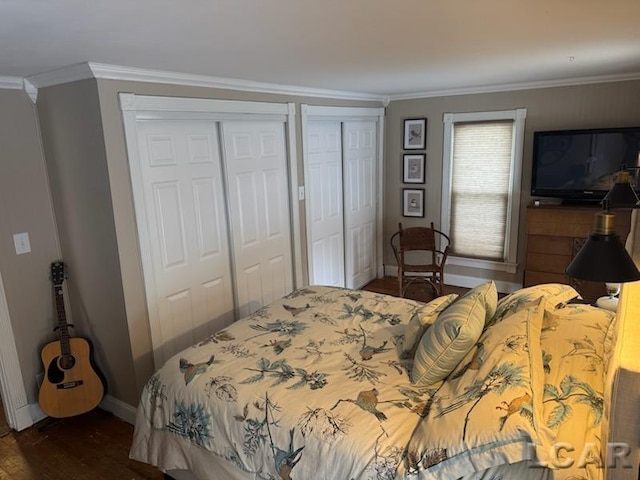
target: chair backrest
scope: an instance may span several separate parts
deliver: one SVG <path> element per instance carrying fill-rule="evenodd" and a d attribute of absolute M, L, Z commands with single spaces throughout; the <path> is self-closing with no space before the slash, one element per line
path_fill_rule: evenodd
<path fill-rule="evenodd" d="M 432 221 L 429 227 L 410 227 L 403 230 L 402 223 L 399 223 L 399 229 L 391 238 L 392 247 L 397 258 L 403 258 L 405 252 L 416 250 L 431 251 L 435 257 L 436 253 L 445 255 L 448 249 L 450 242 L 449 236 L 434 228 L 434 224 Z M 436 236 L 438 236 L 440 241 L 439 249 L 436 243 Z"/>
<path fill-rule="evenodd" d="M 405 229 L 403 229 L 401 224 L 399 224 L 399 246 L 402 251 L 416 250 L 436 250 L 435 233 L 433 227 L 433 223 L 431 223 L 431 228 L 423 227 L 412 227 Z"/>

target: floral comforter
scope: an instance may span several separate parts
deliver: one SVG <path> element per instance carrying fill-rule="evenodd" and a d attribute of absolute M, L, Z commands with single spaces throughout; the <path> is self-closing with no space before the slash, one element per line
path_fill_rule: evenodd
<path fill-rule="evenodd" d="M 399 475 L 406 479 L 441 478 L 439 466 L 458 462 L 453 454 L 470 449 L 469 440 L 477 438 L 489 444 L 495 439 L 474 430 L 485 414 L 475 404 L 485 404 L 497 433 L 521 434 L 520 443 L 524 444 L 535 426 L 526 404 L 512 416 L 509 409 L 514 400 L 527 401 L 535 394 L 513 389 L 503 381 L 489 396 L 464 397 L 480 384 L 476 373 L 458 373 L 453 387 L 440 384 L 417 388 L 409 380 L 410 363 L 401 360 L 403 334 L 408 321 L 425 304 L 369 292 L 314 286 L 294 292 L 171 358 L 147 383 L 139 405 L 131 457 L 167 469 L 189 469 L 197 478 L 270 479 L 392 479 Z M 466 454 L 452 478 L 502 478 L 504 473 L 496 469 L 503 463 L 521 471 L 520 478 L 548 478 L 549 470 L 525 468 L 525 461 L 535 449 L 523 447 L 521 459 L 511 453 L 494 456 L 494 468 L 475 475 Z M 466 429 L 437 433 L 446 448 L 433 449 L 430 443 L 414 437 L 418 431 L 429 437 L 427 422 L 430 417 L 456 419 Z M 517 339 L 520 344 L 508 347 L 528 357 L 527 340 Z M 538 394 L 545 389 L 540 381 Z"/>

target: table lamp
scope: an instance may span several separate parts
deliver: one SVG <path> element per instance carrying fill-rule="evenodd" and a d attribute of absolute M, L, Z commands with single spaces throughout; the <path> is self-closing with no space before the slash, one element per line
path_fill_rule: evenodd
<path fill-rule="evenodd" d="M 609 200 L 605 199 L 603 203 L 603 209 L 595 215 L 594 229 L 581 249 L 566 269 L 566 275 L 581 280 L 600 282 L 607 284 L 618 284 L 640 280 L 640 272 L 617 234 L 615 230 L 615 214 L 609 212 Z M 599 306 L 613 310 L 617 309 L 617 299 L 610 293 L 619 291 L 619 286 L 615 285 L 608 286 L 610 296 L 598 299 Z"/>
<path fill-rule="evenodd" d="M 608 295 L 597 299 L 596 306 L 616 311 L 618 302 L 617 296 L 620 290 L 620 284 L 633 281 L 640 280 L 640 272 L 617 234 L 615 230 L 615 215 L 608 209 L 640 209 L 640 201 L 630 181 L 630 173 L 640 171 L 640 167 L 628 167 L 624 164 L 621 171 L 616 176 L 616 181 L 605 197 L 602 202 L 602 211 L 596 214 L 593 231 L 582 248 L 566 269 L 566 274 L 576 279 L 599 282 L 604 282 Z"/>
<path fill-rule="evenodd" d="M 605 197 L 603 202 L 607 202 L 611 209 L 629 209 L 640 208 L 640 200 L 630 181 L 630 176 L 632 171 L 636 172 L 640 171 L 640 167 L 627 167 L 623 165 L 622 169 L 616 176 L 616 181 Z"/>

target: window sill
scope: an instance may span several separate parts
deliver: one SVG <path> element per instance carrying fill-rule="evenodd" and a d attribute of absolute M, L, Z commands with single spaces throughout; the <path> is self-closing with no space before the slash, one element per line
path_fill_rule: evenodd
<path fill-rule="evenodd" d="M 503 271 L 508 273 L 515 274 L 517 271 L 518 264 L 516 263 L 503 262 L 462 257 L 450 256 L 447 259 L 447 264 L 495 271 Z"/>

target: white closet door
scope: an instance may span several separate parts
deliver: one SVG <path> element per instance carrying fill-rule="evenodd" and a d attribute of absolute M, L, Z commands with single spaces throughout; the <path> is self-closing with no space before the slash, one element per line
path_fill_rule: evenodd
<path fill-rule="evenodd" d="M 139 234 L 148 236 L 152 260 L 152 273 L 145 270 L 153 345 L 157 367 L 174 354 L 231 323 L 234 317 L 228 241 L 217 131 L 215 122 L 195 120 L 137 121 L 138 145 L 145 205 L 136 207 L 139 216 L 143 211 L 147 221 L 148 231 Z"/>
<path fill-rule="evenodd" d="M 240 318 L 250 314 L 259 308 L 291 292 L 293 288 L 290 227 L 289 194 L 287 171 L 287 155 L 285 147 L 284 123 L 271 121 L 225 121 L 222 125 L 224 141 L 224 151 L 233 251 L 233 259 L 237 299 Z"/>
<path fill-rule="evenodd" d="M 308 122 L 306 131 L 307 153 L 307 192 L 309 237 L 309 275 L 311 284 L 345 287 L 344 262 L 344 229 L 343 212 L 341 121 L 335 122 Z"/>
<path fill-rule="evenodd" d="M 355 121 L 343 123 L 344 195 L 346 286 L 350 288 L 361 288 L 376 277 L 375 265 L 376 245 L 376 202 L 375 198 L 376 186 L 376 122 Z"/>

